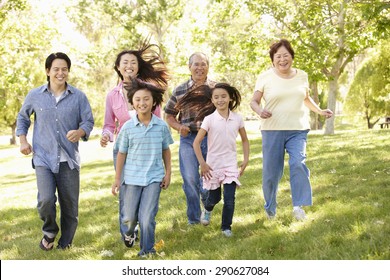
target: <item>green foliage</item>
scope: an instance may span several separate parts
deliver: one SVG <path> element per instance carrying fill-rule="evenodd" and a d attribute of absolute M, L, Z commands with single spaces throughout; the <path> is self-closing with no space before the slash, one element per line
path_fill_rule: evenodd
<path fill-rule="evenodd" d="M 0 24 L 1 26 L 6 19 L 9 12 L 18 11 L 25 10 L 27 6 L 27 0 L 8 0 L 6 1 L 1 1 L 0 4 Z"/>
<path fill-rule="evenodd" d="M 208 7 L 207 20 L 207 27 L 202 29 L 198 28 L 194 29 L 193 34 L 194 41 L 208 45 L 210 49 L 210 54 L 212 58 L 211 68 L 218 74 L 215 79 L 219 81 L 225 81 L 237 87 L 240 91 L 244 100 L 249 100 L 253 93 L 254 83 L 258 74 L 263 70 L 270 65 L 269 58 L 263 55 L 267 45 L 267 39 L 257 35 L 259 29 L 263 28 L 263 24 L 251 16 L 247 6 L 243 1 L 230 1 L 218 1 L 213 3 Z M 243 102 L 239 110 L 247 115 L 251 114 L 249 103 Z"/>
<path fill-rule="evenodd" d="M 18 10 L 8 11 L 6 20 L 0 26 L 0 35 L 1 39 L 0 52 L 0 65 L 3 65 L 0 69 L 0 104 L 1 112 L 0 123 L 12 128 L 13 142 L 15 138 L 15 134 L 16 117 L 26 94 L 31 89 L 45 82 L 46 78 L 43 59 L 48 55 L 47 52 L 48 42 L 55 36 L 55 32 L 47 26 L 43 18 L 36 17 L 31 19 L 32 10 L 28 9 L 26 10 Z"/>
<path fill-rule="evenodd" d="M 278 196 L 278 211 L 276 220 L 267 220 L 263 207 L 264 202 L 261 187 L 261 139 L 257 130 L 258 122 L 246 122 L 251 148 L 250 162 L 241 180 L 242 185 L 236 192 L 236 206 L 232 228 L 234 237 L 228 239 L 223 237 L 220 231 L 222 201 L 214 209 L 210 226 L 188 226 L 185 213 L 186 205 L 178 163 L 178 141 L 172 147 L 172 182 L 169 188 L 161 193 L 159 212 L 157 216 L 156 239 L 160 246 L 154 260 L 362 260 L 388 260 L 390 256 L 390 240 L 385 237 L 390 235 L 390 223 L 388 198 L 390 194 L 389 175 L 390 154 L 386 151 L 390 144 L 390 130 L 362 130 L 351 132 L 342 132 L 329 136 L 310 133 L 308 139 L 308 159 L 307 164 L 311 171 L 311 180 L 313 188 L 313 206 L 306 208 L 308 219 L 302 222 L 293 221 L 287 158 L 285 173 L 281 180 Z M 41 222 L 36 211 L 36 185 L 30 157 L 14 156 L 20 152 L 15 148 L 0 149 L 0 195 L 3 199 L 0 209 L 1 216 L 0 225 L 0 260 L 137 260 L 138 244 L 133 248 L 126 248 L 120 238 L 118 223 L 118 200 L 109 191 L 114 178 L 111 149 L 101 149 L 96 139 L 81 146 L 83 165 L 81 172 L 81 183 L 79 225 L 72 250 L 43 252 L 38 246 L 41 236 Z"/>
<path fill-rule="evenodd" d="M 259 18 L 264 14 L 270 14 L 276 38 L 285 37 L 291 40 L 297 52 L 296 66 L 305 70 L 313 80 L 329 82 L 328 107 L 335 112 L 338 86 L 338 80 L 348 63 L 357 55 L 369 47 L 373 46 L 379 37 L 389 37 L 389 29 L 382 29 L 380 35 L 376 32 L 380 25 L 385 23 L 388 13 L 388 6 L 377 0 L 367 1 L 324 1 L 320 0 L 308 1 L 303 0 L 285 1 L 259 1 L 245 1 L 251 9 Z M 334 117 L 327 121 L 326 134 L 334 134 Z M 381 14 L 381 22 L 377 21 L 375 15 Z"/>
<path fill-rule="evenodd" d="M 40 1 L 9 0 L 0 2 L 0 35 L 2 39 L 0 46 L 1 63 L 8 66 L 0 68 L 0 108 L 14 108 L 12 112 L 5 110 L 0 111 L 0 125 L 12 125 L 18 107 L 27 91 L 43 82 L 42 61 L 48 55 L 49 49 L 54 51 L 65 50 L 71 57 L 73 64 L 70 82 L 87 93 L 93 108 L 97 127 L 101 126 L 104 113 L 104 100 L 107 93 L 117 82 L 116 74 L 113 70 L 113 64 L 117 53 L 125 49 L 138 47 L 139 42 L 148 36 L 162 47 L 164 58 L 167 62 L 171 73 L 170 90 L 189 77 L 188 58 L 193 51 L 202 51 L 208 54 L 211 60 L 210 77 L 216 80 L 229 82 L 238 88 L 244 97 L 240 111 L 247 115 L 252 114 L 249 104 L 257 74 L 271 65 L 267 49 L 274 39 L 284 37 L 290 39 L 297 54 L 294 65 L 308 72 L 311 83 L 317 83 L 321 93 L 327 87 L 328 91 L 324 96 L 330 108 L 334 110 L 338 89 L 338 79 L 351 59 L 368 47 L 376 45 L 376 40 L 389 37 L 389 4 L 380 0 L 358 1 L 329 1 L 315 0 L 273 1 L 259 0 L 255 1 L 241 0 L 208 1 L 186 0 L 141 0 L 137 1 L 119 0 L 70 0 L 63 2 L 49 1 L 43 12 L 36 10 Z M 17 12 L 28 9 L 27 13 Z"/>
<path fill-rule="evenodd" d="M 346 108 L 349 112 L 363 115 L 367 122 L 368 128 L 372 128 L 381 118 L 390 115 L 390 53 L 388 49 L 388 41 L 384 41 L 378 52 L 365 62 L 358 71 L 355 76 L 352 84 L 349 90 L 346 100 Z"/>

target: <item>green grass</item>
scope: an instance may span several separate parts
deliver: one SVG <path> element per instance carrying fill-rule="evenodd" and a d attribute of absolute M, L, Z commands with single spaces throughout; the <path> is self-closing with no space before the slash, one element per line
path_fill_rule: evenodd
<path fill-rule="evenodd" d="M 390 260 L 390 130 L 369 130 L 341 132 L 328 136 L 311 132 L 308 139 L 308 159 L 307 164 L 311 171 L 311 180 L 313 188 L 313 206 L 305 208 L 309 218 L 302 222 L 294 221 L 291 214 L 292 207 L 288 180 L 289 174 L 287 165 L 280 186 L 278 197 L 278 214 L 276 220 L 267 220 L 263 210 L 264 202 L 261 189 L 261 139 L 259 131 L 249 130 L 251 149 L 250 164 L 241 180 L 243 185 L 236 193 L 236 206 L 233 224 L 233 238 L 223 238 L 220 231 L 222 203 L 215 207 L 210 226 L 188 226 L 185 213 L 186 206 L 178 164 L 178 142 L 172 146 L 173 175 L 171 186 L 161 194 L 160 209 L 157 218 L 156 241 L 164 244 L 158 247 L 158 254 L 152 259 L 161 260 L 219 260 L 223 259 L 254 260 L 260 259 L 267 260 L 348 260 Z M 36 193 L 35 176 L 31 167 L 30 158 L 19 155 L 18 148 L 1 147 L 0 210 L 1 215 L 0 226 L 0 260 L 34 260 L 41 259 L 72 260 L 137 259 L 138 245 L 128 250 L 120 240 L 118 225 L 118 200 L 109 193 L 114 174 L 112 165 L 110 147 L 105 150 L 99 147 L 95 139 L 82 147 L 89 147 L 89 152 L 82 151 L 82 161 L 79 225 L 72 250 L 43 252 L 38 246 L 41 235 L 41 225 L 36 208 Z M 173 132 L 176 141 L 178 136 Z"/>

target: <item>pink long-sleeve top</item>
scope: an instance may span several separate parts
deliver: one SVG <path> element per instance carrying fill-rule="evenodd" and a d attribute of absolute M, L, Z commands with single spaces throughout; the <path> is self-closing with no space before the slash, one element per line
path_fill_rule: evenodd
<path fill-rule="evenodd" d="M 115 137 L 120 131 L 125 122 L 131 118 L 128 109 L 128 101 L 124 99 L 123 92 L 123 81 L 122 81 L 108 93 L 106 99 L 106 108 L 105 113 L 104 124 L 102 134 L 108 134 L 111 142 L 113 142 Z M 154 112 L 153 112 L 156 116 L 161 117 L 161 108 L 158 106 Z"/>

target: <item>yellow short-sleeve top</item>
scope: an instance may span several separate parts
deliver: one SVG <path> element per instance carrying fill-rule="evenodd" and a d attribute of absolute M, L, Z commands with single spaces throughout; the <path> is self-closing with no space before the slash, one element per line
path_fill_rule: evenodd
<path fill-rule="evenodd" d="M 267 119 L 261 119 L 261 130 L 303 130 L 310 129 L 309 116 L 309 109 L 303 104 L 309 90 L 308 75 L 304 71 L 297 69 L 297 74 L 293 77 L 288 79 L 279 77 L 272 68 L 260 74 L 256 82 L 255 90 L 259 91 L 263 93 L 264 104 L 263 107 L 271 112 L 272 116 Z"/>

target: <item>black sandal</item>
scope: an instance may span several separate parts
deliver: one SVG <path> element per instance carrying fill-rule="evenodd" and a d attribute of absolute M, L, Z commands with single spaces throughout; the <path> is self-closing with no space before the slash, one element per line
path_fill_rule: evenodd
<path fill-rule="evenodd" d="M 42 250 L 47 251 L 52 250 L 54 247 L 54 242 L 55 238 L 50 238 L 45 235 L 44 235 L 39 245 Z M 46 242 L 46 246 L 45 244 Z"/>

